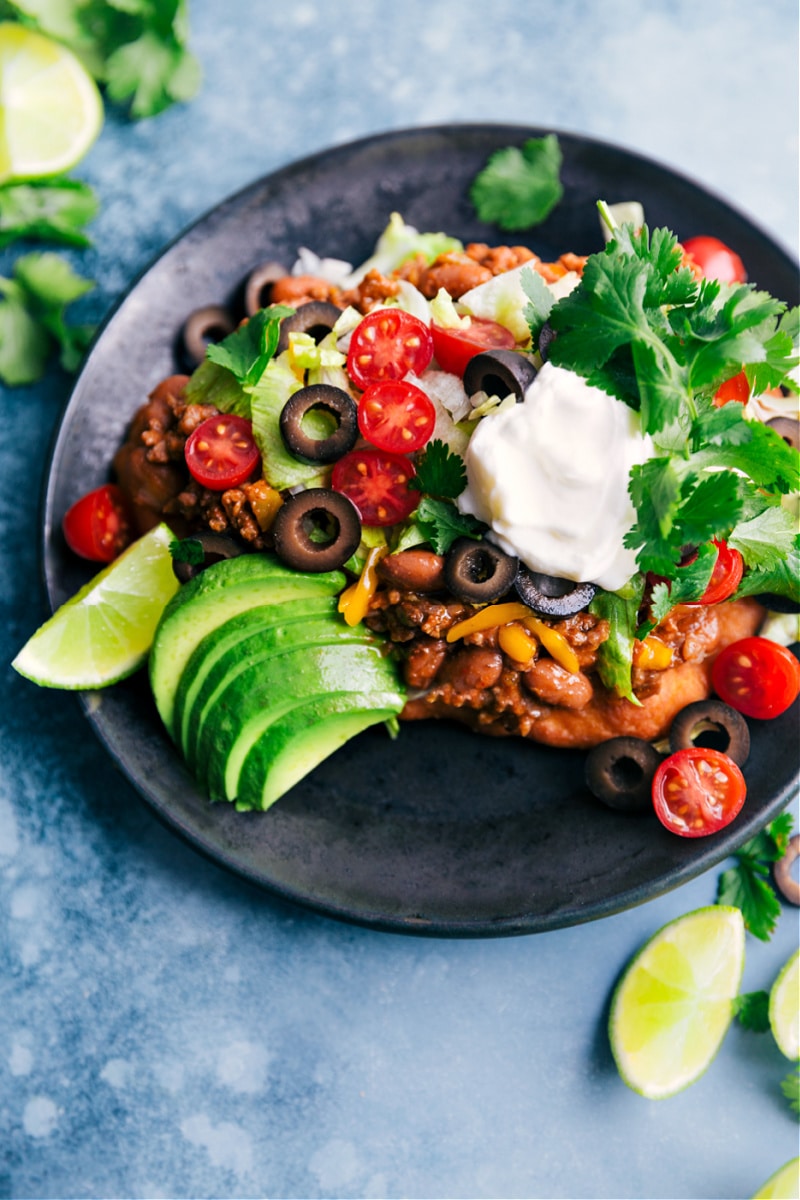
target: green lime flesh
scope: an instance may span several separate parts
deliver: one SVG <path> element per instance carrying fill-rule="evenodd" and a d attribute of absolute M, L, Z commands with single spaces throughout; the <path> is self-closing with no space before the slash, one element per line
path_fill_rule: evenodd
<path fill-rule="evenodd" d="M 203 637 L 232 617 L 254 606 L 292 601 L 319 595 L 336 595 L 344 585 L 344 576 L 339 572 L 303 574 L 286 567 L 273 555 L 249 554 L 216 563 L 204 570 L 181 588 L 166 607 L 156 630 L 149 661 L 150 681 L 156 705 L 164 725 L 172 734 L 175 696 L 183 670 L 192 653 Z"/>
<path fill-rule="evenodd" d="M 348 741 L 366 729 L 388 719 L 401 710 L 403 700 L 402 696 L 381 694 L 367 695 L 349 691 L 317 698 L 292 709 L 275 720 L 256 740 L 247 753 L 241 768 L 236 789 L 235 802 L 238 810 L 266 810 L 323 761 Z"/>
<path fill-rule="evenodd" d="M 217 687 L 224 664 L 232 665 L 230 654 L 234 651 L 233 662 L 250 653 L 249 642 L 267 630 L 275 630 L 279 641 L 302 641 L 307 622 L 320 618 L 335 619 L 336 598 L 321 596 L 308 600 L 302 599 L 291 603 L 260 605 L 234 616 L 204 636 L 192 652 L 183 670 L 175 694 L 173 718 L 173 736 L 186 755 L 190 744 L 191 732 L 210 693 L 204 686 L 211 673 Z M 197 704 L 202 689 L 203 695 Z"/>
<path fill-rule="evenodd" d="M 238 772 L 252 744 L 274 719 L 304 702 L 334 692 L 399 693 L 394 668 L 382 654 L 379 645 L 339 642 L 309 645 L 268 656 L 240 673 L 216 698 L 199 734 L 195 757 L 189 763 L 199 781 L 205 785 L 212 799 L 235 797 L 238 784 Z"/>

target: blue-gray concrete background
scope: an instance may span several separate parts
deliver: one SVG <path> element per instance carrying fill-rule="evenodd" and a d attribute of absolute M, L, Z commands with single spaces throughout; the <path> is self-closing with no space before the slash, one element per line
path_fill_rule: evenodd
<path fill-rule="evenodd" d="M 797 1149 L 797 1126 L 777 1088 L 789 1066 L 769 1039 L 733 1027 L 713 1068 L 692 1088 L 667 1102 L 647 1103 L 622 1085 L 610 1058 L 604 1024 L 614 980 L 633 951 L 664 922 L 715 898 L 716 872 L 626 914 L 572 930 L 500 941 L 422 941 L 348 927 L 275 902 L 201 859 L 160 826 L 113 768 L 69 695 L 41 692 L 5 668 L 0 741 L 0 1197 L 540 1197 L 746 1198 Z M 245 0 L 190 0 L 191 41 L 205 72 L 198 98 L 139 125 L 111 113 L 100 139 L 77 173 L 97 187 L 103 208 L 92 229 L 95 247 L 72 260 L 99 285 L 75 310 L 87 319 L 100 319 L 164 243 L 219 199 L 272 169 L 326 146 L 385 129 L 458 120 L 528 123 L 594 135 L 648 154 L 724 195 L 794 252 L 798 245 L 797 12 L 794 0 L 681 0 L 533 1 L 407 0 L 396 4 L 311 0 L 281 6 Z M 0 479 L 2 635 L 6 665 L 46 612 L 39 576 L 35 506 L 46 450 L 70 383 L 55 368 L 41 386 L 3 392 Z M 749 940 L 744 989 L 767 988 L 798 941 L 797 910 L 786 910 L 771 944 Z"/>

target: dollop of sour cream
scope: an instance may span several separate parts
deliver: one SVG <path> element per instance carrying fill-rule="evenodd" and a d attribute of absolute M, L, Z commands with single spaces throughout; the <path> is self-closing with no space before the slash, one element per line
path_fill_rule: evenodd
<path fill-rule="evenodd" d="M 457 503 L 462 512 L 473 514 L 492 528 L 491 539 L 534 571 L 582 582 L 592 582 L 611 592 L 621 588 L 636 570 L 635 552 L 623 547 L 623 538 L 636 519 L 628 491 L 630 470 L 654 454 L 652 440 L 641 432 L 639 416 L 623 402 L 594 387 L 573 372 L 546 363 L 528 388 L 523 402 L 483 417 L 472 435 L 465 454 L 468 484 Z"/>

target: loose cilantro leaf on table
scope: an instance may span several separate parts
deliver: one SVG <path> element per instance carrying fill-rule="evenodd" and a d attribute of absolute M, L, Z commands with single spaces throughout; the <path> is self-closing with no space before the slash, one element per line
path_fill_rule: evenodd
<path fill-rule="evenodd" d="M 91 187 L 82 181 L 61 177 L 48 180 L 6 185 L 0 188 L 0 248 L 17 239 L 46 240 L 82 248 L 92 244 L 82 228 L 97 215 L 98 201 Z"/>
<path fill-rule="evenodd" d="M 753 1032 L 766 1032 L 770 1029 L 769 1014 L 769 993 L 761 990 L 756 992 L 740 994 L 734 1001 L 734 1012 L 737 1019 L 743 1027 Z"/>
<path fill-rule="evenodd" d="M 201 76 L 199 64 L 188 48 L 188 12 L 186 0 L 57 0 L 6 0 L 6 7 L 23 22 L 67 44 L 78 55 L 114 102 L 129 103 L 131 116 L 141 118 L 156 115 L 174 102 L 189 100 L 198 89 Z"/>
<path fill-rule="evenodd" d="M 469 193 L 481 221 L 497 225 L 507 231 L 523 230 L 542 222 L 563 196 L 563 189 L 560 179 L 562 153 L 556 136 L 551 134 L 541 138 L 527 139 L 521 148 L 509 147 L 498 150 L 491 155 L 486 165 L 473 182 Z"/>
<path fill-rule="evenodd" d="M 790 1109 L 800 1118 L 800 1066 L 797 1066 L 781 1083 L 781 1090 L 783 1094 L 789 1102 Z"/>
<path fill-rule="evenodd" d="M 752 839 L 746 842 L 735 854 L 736 864 L 719 876 L 716 903 L 737 906 L 742 912 L 746 928 L 760 940 L 768 941 L 774 931 L 781 909 L 780 903 L 769 881 L 770 865 L 779 860 L 785 852 L 794 822 L 791 813 L 785 812 Z"/>
<path fill-rule="evenodd" d="M 11 278 L 0 277 L 0 376 L 9 387 L 32 383 L 42 377 L 53 349 L 59 349 L 61 367 L 69 371 L 75 370 L 94 331 L 89 325 L 73 325 L 67 322 L 66 310 L 70 303 L 92 289 L 93 283 L 74 272 L 68 262 L 56 253 L 31 253 L 16 260 Z"/>

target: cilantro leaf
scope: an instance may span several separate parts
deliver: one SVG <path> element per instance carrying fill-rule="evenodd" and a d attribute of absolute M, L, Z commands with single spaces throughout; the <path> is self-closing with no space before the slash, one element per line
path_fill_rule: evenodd
<path fill-rule="evenodd" d="M 450 450 L 446 443 L 437 438 L 428 443 L 423 453 L 416 463 L 416 475 L 409 485 L 412 489 L 440 499 L 454 499 L 459 496 L 466 486 L 467 480 L 466 468 L 462 458 Z"/>
<path fill-rule="evenodd" d="M 785 812 L 752 839 L 746 842 L 735 854 L 736 865 L 721 873 L 718 882 L 716 903 L 740 908 L 747 929 L 760 940 L 768 941 L 774 931 L 782 907 L 768 879 L 770 864 L 778 860 L 785 851 L 793 823 L 792 813 Z"/>
<path fill-rule="evenodd" d="M 746 572 L 736 592 L 736 598 L 766 593 L 770 593 L 784 597 L 800 604 L 800 534 L 795 534 L 793 543 L 785 559 L 775 562 L 760 562 Z M 739 548 L 736 528 L 730 539 L 731 544 Z"/>
<path fill-rule="evenodd" d="M 19 238 L 53 241 L 77 247 L 88 247 L 91 243 L 82 228 L 96 216 L 98 204 L 95 194 L 89 185 L 81 181 L 64 178 L 55 178 L 50 180 L 6 185 L 0 188 L 0 248 Z"/>
<path fill-rule="evenodd" d="M 527 139 L 521 148 L 508 147 L 495 151 L 472 183 L 470 197 L 481 221 L 495 223 L 502 229 L 511 231 L 527 229 L 543 221 L 562 198 L 563 188 L 560 179 L 562 155 L 556 135 L 550 134 L 542 138 Z"/>
<path fill-rule="evenodd" d="M 252 387 L 257 383 L 276 351 L 280 334 L 280 319 L 293 314 L 294 309 L 279 304 L 259 311 L 220 342 L 209 345 L 206 354 L 207 360 L 225 368 L 232 373 L 238 383 L 245 388 Z"/>
<path fill-rule="evenodd" d="M 79 364 L 93 331 L 88 325 L 70 325 L 66 319 L 66 310 L 70 303 L 91 289 L 93 283 L 74 272 L 68 262 L 56 253 L 31 253 L 16 260 L 11 279 L 0 278 L 0 378 L 11 387 L 36 382 L 44 373 L 53 350 L 59 350 L 61 366 L 68 371 L 74 371 Z"/>
<path fill-rule="evenodd" d="M 199 565 L 203 563 L 205 556 L 205 552 L 199 539 L 195 537 L 189 537 L 179 540 L 173 540 L 168 547 L 173 561 L 194 565 Z"/>
<path fill-rule="evenodd" d="M 761 990 L 754 992 L 741 994 L 734 999 L 734 1015 L 743 1027 L 753 1032 L 767 1032 L 770 1027 L 768 1010 L 769 1006 L 769 993 Z"/>
<path fill-rule="evenodd" d="M 414 516 L 414 522 L 437 554 L 446 554 L 456 540 L 462 537 L 480 539 L 488 527 L 469 514 L 462 514 L 452 502 L 424 496 Z"/>
<path fill-rule="evenodd" d="M 796 1066 L 781 1082 L 780 1086 L 783 1094 L 789 1102 L 790 1109 L 800 1118 L 800 1066 Z"/>

